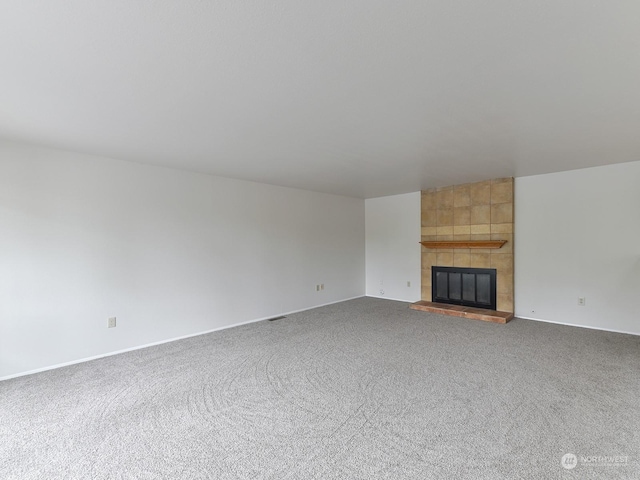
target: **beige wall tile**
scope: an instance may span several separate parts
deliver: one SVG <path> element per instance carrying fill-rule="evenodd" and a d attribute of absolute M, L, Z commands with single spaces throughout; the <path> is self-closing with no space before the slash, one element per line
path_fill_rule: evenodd
<path fill-rule="evenodd" d="M 497 286 L 497 294 L 513 295 L 513 286 L 514 278 L 513 273 L 511 273 L 499 270 L 497 273 L 497 280 L 496 278 Z"/>
<path fill-rule="evenodd" d="M 471 207 L 454 207 L 454 225 L 470 225 Z"/>
<path fill-rule="evenodd" d="M 491 188 L 491 204 L 508 203 L 513 203 L 513 182 L 502 182 L 500 183 L 492 183 Z"/>
<path fill-rule="evenodd" d="M 491 206 L 491 224 L 509 223 L 513 223 L 513 203 L 505 203 L 503 204 L 497 204 Z"/>
<path fill-rule="evenodd" d="M 491 268 L 496 268 L 498 271 L 503 270 L 509 272 L 513 272 L 513 255 L 499 255 L 491 254 Z"/>
<path fill-rule="evenodd" d="M 448 209 L 453 208 L 453 187 L 446 187 L 438 190 L 436 194 L 437 202 L 437 206 L 438 210 L 443 209 Z"/>
<path fill-rule="evenodd" d="M 439 208 L 437 211 L 437 226 L 446 226 L 453 225 L 453 208 Z"/>
<path fill-rule="evenodd" d="M 471 205 L 485 205 L 490 204 L 491 186 L 491 181 L 486 181 L 470 184 L 470 195 Z"/>
<path fill-rule="evenodd" d="M 501 311 L 510 312 L 514 312 L 514 308 L 513 297 L 503 294 L 499 294 L 497 297 L 497 310 Z"/>
<path fill-rule="evenodd" d="M 460 251 L 455 251 L 454 253 L 453 262 L 453 266 L 460 267 L 469 267 L 470 259 L 470 254 L 468 253 L 460 253 Z"/>
<path fill-rule="evenodd" d="M 471 207 L 471 215 L 470 222 L 472 225 L 485 224 L 491 224 L 491 207 L 488 205 L 477 205 Z"/>
<path fill-rule="evenodd" d="M 437 207 L 436 190 L 430 190 L 426 191 L 421 191 L 421 208 L 423 211 L 426 210 L 436 209 Z"/>
<path fill-rule="evenodd" d="M 421 292 L 421 300 L 430 302 L 431 301 L 432 301 L 431 291 L 431 287 L 422 287 Z"/>
<path fill-rule="evenodd" d="M 421 215 L 421 227 L 437 226 L 437 209 L 430 209 L 428 210 L 422 210 Z"/>
<path fill-rule="evenodd" d="M 495 223 L 497 224 L 491 224 L 491 233 L 513 233 L 513 223 L 499 223 L 501 224 Z"/>
<path fill-rule="evenodd" d="M 421 230 L 421 235 L 437 235 L 437 227 L 422 227 Z"/>
<path fill-rule="evenodd" d="M 422 268 L 423 270 L 428 269 L 432 266 L 436 264 L 437 258 L 437 253 L 434 251 L 429 251 L 427 252 L 423 252 L 421 256 Z"/>
<path fill-rule="evenodd" d="M 470 226 L 468 225 L 458 225 L 453 227 L 454 229 L 453 231 L 455 236 L 466 235 L 467 238 L 463 239 L 464 240 L 470 240 Z"/>
<path fill-rule="evenodd" d="M 421 241 L 436 241 L 437 239 L 437 235 L 423 235 L 421 239 Z"/>
<path fill-rule="evenodd" d="M 471 205 L 470 191 L 470 187 L 469 183 L 464 185 L 454 186 L 454 207 L 465 207 Z"/>
<path fill-rule="evenodd" d="M 453 266 L 453 254 L 451 253 L 440 253 L 440 251 L 437 255 L 437 266 Z"/>
<path fill-rule="evenodd" d="M 489 224 L 472 224 L 471 226 L 470 224 L 471 230 L 470 234 L 490 234 L 491 232 L 491 225 Z"/>
<path fill-rule="evenodd" d="M 491 264 L 490 257 L 490 253 L 477 253 L 473 250 L 470 255 L 470 259 L 469 266 L 471 268 L 490 268 Z"/>
<path fill-rule="evenodd" d="M 491 184 L 508 183 L 513 183 L 513 177 L 502 177 L 500 178 L 490 179 Z"/>
<path fill-rule="evenodd" d="M 453 227 L 452 225 L 450 226 L 438 226 L 437 229 L 437 235 L 441 236 L 442 235 L 453 235 Z"/>

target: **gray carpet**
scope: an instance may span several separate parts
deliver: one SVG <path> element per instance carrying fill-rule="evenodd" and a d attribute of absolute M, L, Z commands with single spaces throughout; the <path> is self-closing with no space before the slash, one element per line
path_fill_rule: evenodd
<path fill-rule="evenodd" d="M 498 325 L 413 311 L 405 303 L 364 298 L 292 315 L 276 322 L 261 322 L 0 383 L 0 478 L 7 479 L 471 479 L 640 478 L 640 337 L 520 320 Z M 561 458 L 568 453 L 577 455 L 577 468 L 563 469 Z M 615 464 L 598 456 L 627 456 Z"/>

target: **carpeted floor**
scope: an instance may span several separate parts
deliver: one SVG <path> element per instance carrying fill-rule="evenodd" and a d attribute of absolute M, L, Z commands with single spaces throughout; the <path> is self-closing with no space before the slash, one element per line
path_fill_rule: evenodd
<path fill-rule="evenodd" d="M 424 479 L 640 479 L 640 337 L 520 320 L 500 325 L 417 312 L 400 302 L 364 298 L 296 314 L 274 322 L 261 322 L 0 383 L 0 479 Z M 566 453 L 576 454 L 577 467 L 566 470 L 560 463 Z M 602 456 L 618 456 L 617 464 Z"/>

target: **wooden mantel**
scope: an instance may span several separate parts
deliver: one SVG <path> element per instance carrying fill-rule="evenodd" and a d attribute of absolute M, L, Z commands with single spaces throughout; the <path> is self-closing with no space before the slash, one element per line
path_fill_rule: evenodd
<path fill-rule="evenodd" d="M 436 249 L 438 248 L 443 249 L 470 249 L 474 248 L 491 249 L 498 249 L 508 242 L 505 240 L 487 240 L 485 241 L 424 241 L 420 242 L 424 247 Z"/>

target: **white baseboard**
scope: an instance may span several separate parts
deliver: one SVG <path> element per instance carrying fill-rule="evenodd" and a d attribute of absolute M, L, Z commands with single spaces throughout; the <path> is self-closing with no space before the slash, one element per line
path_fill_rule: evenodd
<path fill-rule="evenodd" d="M 629 335 L 640 336 L 640 332 L 634 332 L 598 327 L 586 325 L 575 324 L 555 321 L 537 318 L 523 316 L 515 314 L 515 318 L 536 321 L 541 322 L 561 325 L 589 329 L 614 333 L 629 334 Z"/>
<path fill-rule="evenodd" d="M 279 314 L 274 314 L 269 316 L 237 323 L 191 334 L 172 338 L 128 348 L 88 357 L 57 364 L 6 376 L 0 377 L 0 381 L 8 380 L 14 378 L 30 375 L 46 371 L 86 362 L 102 358 L 142 349 L 184 339 L 215 332 L 248 324 L 267 320 L 279 316 L 284 316 L 351 300 L 364 297 L 366 295 L 360 295 L 315 306 L 287 312 Z"/>
<path fill-rule="evenodd" d="M 311 310 L 313 309 L 331 305 L 361 298 L 365 297 L 367 295 L 360 295 L 340 300 L 326 303 L 311 307 L 287 312 L 280 314 L 284 316 L 305 311 Z M 264 320 L 275 317 L 273 316 L 268 316 L 260 320 Z M 260 321 L 259 319 L 254 321 Z M 279 315 L 274 315 L 277 316 Z M 245 322 L 248 323 L 250 322 Z"/>
<path fill-rule="evenodd" d="M 419 300 L 410 300 L 394 298 L 385 296 L 371 295 L 364 295 L 367 297 L 380 299 L 387 300 L 397 301 L 407 303 L 414 303 Z"/>

